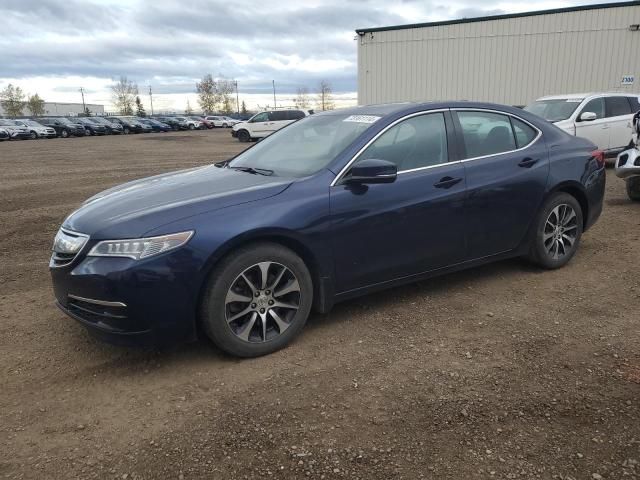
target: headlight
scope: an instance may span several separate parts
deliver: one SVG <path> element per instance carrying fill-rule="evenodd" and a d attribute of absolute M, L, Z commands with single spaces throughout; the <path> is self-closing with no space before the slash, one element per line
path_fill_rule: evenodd
<path fill-rule="evenodd" d="M 87 256 L 116 257 L 124 257 L 131 258 L 135 260 L 146 258 L 178 248 L 186 244 L 193 235 L 194 231 L 187 231 L 178 233 L 154 237 L 136 239 L 110 240 L 101 241 L 92 248 Z"/>
<path fill-rule="evenodd" d="M 57 253 L 66 254 L 75 254 L 79 252 L 88 240 L 86 235 L 61 229 L 57 233 L 55 237 L 52 250 Z"/>

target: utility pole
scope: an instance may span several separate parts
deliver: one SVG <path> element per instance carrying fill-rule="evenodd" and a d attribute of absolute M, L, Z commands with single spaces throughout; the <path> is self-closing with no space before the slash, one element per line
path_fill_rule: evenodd
<path fill-rule="evenodd" d="M 151 115 L 153 116 L 154 114 L 153 105 L 152 88 L 153 87 L 149 86 L 149 92 L 151 108 Z"/>
<path fill-rule="evenodd" d="M 235 80 L 234 83 L 236 91 L 237 107 L 237 112 L 238 116 L 240 114 L 239 105 L 238 85 L 238 84 L 237 80 Z"/>
<path fill-rule="evenodd" d="M 83 114 L 86 114 L 86 108 L 84 94 L 83 87 L 80 87 L 80 91 L 82 96 L 83 110 Z"/>
<path fill-rule="evenodd" d="M 274 108 L 275 110 L 276 106 L 276 95 L 275 84 L 275 80 L 272 80 L 273 90 Z"/>

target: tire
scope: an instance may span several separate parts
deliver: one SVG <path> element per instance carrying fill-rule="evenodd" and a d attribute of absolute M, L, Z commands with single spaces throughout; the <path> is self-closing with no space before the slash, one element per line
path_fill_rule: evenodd
<path fill-rule="evenodd" d="M 228 125 L 225 123 L 223 123 L 222 126 L 222 128 L 228 128 Z"/>
<path fill-rule="evenodd" d="M 188 127 L 189 129 L 190 130 L 195 130 L 195 125 L 191 124 L 190 123 Z"/>
<path fill-rule="evenodd" d="M 214 344 L 227 353 L 240 357 L 256 357 L 274 352 L 286 346 L 300 333 L 307 321 L 313 302 L 313 286 L 310 273 L 303 260 L 292 251 L 278 244 L 270 243 L 257 243 L 236 250 L 221 261 L 211 274 L 203 295 L 200 311 L 200 320 L 204 331 Z M 267 282 L 263 282 L 263 269 L 266 270 Z"/>
<path fill-rule="evenodd" d="M 60 134 L 62 138 L 68 138 L 69 136 L 69 131 L 65 129 L 63 129 Z"/>
<path fill-rule="evenodd" d="M 237 137 L 240 142 L 243 143 L 249 142 L 251 139 L 251 137 L 248 131 L 244 130 L 240 130 L 237 134 Z"/>
<path fill-rule="evenodd" d="M 31 131 L 30 134 L 30 139 L 34 140 L 39 138 L 38 137 L 38 136 L 36 132 L 35 131 Z"/>
<path fill-rule="evenodd" d="M 125 135 L 129 135 L 130 133 L 130 129 L 127 127 L 126 126 L 123 130 L 123 132 Z"/>
<path fill-rule="evenodd" d="M 640 201 L 640 176 L 636 176 L 627 179 L 625 183 L 626 183 L 626 188 L 627 194 L 630 200 L 635 201 Z"/>
<path fill-rule="evenodd" d="M 583 228 L 583 213 L 580 204 L 572 195 L 559 191 L 548 198 L 540 210 L 534 224 L 531 232 L 529 260 L 541 267 L 547 269 L 557 269 L 567 264 L 576 252 L 579 246 Z"/>

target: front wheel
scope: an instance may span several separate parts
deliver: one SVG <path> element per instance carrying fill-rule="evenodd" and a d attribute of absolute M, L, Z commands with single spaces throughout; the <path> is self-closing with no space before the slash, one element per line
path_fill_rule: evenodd
<path fill-rule="evenodd" d="M 61 131 L 61 137 L 64 138 L 68 138 L 69 136 L 69 131 L 65 129 Z"/>
<path fill-rule="evenodd" d="M 554 269 L 562 267 L 569 262 L 578 249 L 583 229 L 583 215 L 581 207 L 577 200 L 572 195 L 562 192 L 558 192 L 550 197 L 543 205 L 533 226 L 530 250 L 528 257 L 534 263 L 546 269 Z"/>
<path fill-rule="evenodd" d="M 242 357 L 255 357 L 271 353 L 285 347 L 303 328 L 309 315 L 313 300 L 313 287 L 310 273 L 303 260 L 292 251 L 280 245 L 271 243 L 260 243 L 242 248 L 231 254 L 213 271 L 203 297 L 200 316 L 204 331 L 217 346 L 228 353 Z"/>
<path fill-rule="evenodd" d="M 191 124 L 190 123 L 188 127 L 189 129 L 190 130 L 195 130 L 195 125 Z"/>
<path fill-rule="evenodd" d="M 35 131 L 31 131 L 30 134 L 30 139 L 34 140 L 38 138 L 38 136 L 36 132 Z"/>
<path fill-rule="evenodd" d="M 238 130 L 237 136 L 238 140 L 243 143 L 249 142 L 251 139 L 251 137 L 248 131 L 244 130 L 240 130 L 239 132 Z"/>
<path fill-rule="evenodd" d="M 626 188 L 627 194 L 630 200 L 635 201 L 640 201 L 640 176 L 637 176 L 626 179 Z"/>

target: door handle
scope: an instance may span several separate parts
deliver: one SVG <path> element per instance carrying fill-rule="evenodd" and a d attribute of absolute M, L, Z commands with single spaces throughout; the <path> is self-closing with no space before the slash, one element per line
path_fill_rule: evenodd
<path fill-rule="evenodd" d="M 539 161 L 539 159 L 534 159 L 527 157 L 518 163 L 518 167 L 529 168 L 531 167 Z"/>
<path fill-rule="evenodd" d="M 435 182 L 434 187 L 439 188 L 443 188 L 447 189 L 452 187 L 458 183 L 463 179 L 461 178 L 454 178 L 447 176 L 445 176 L 436 183 Z"/>
<path fill-rule="evenodd" d="M 604 124 L 602 127 L 602 129 L 609 129 L 610 127 L 610 125 L 608 124 Z"/>

